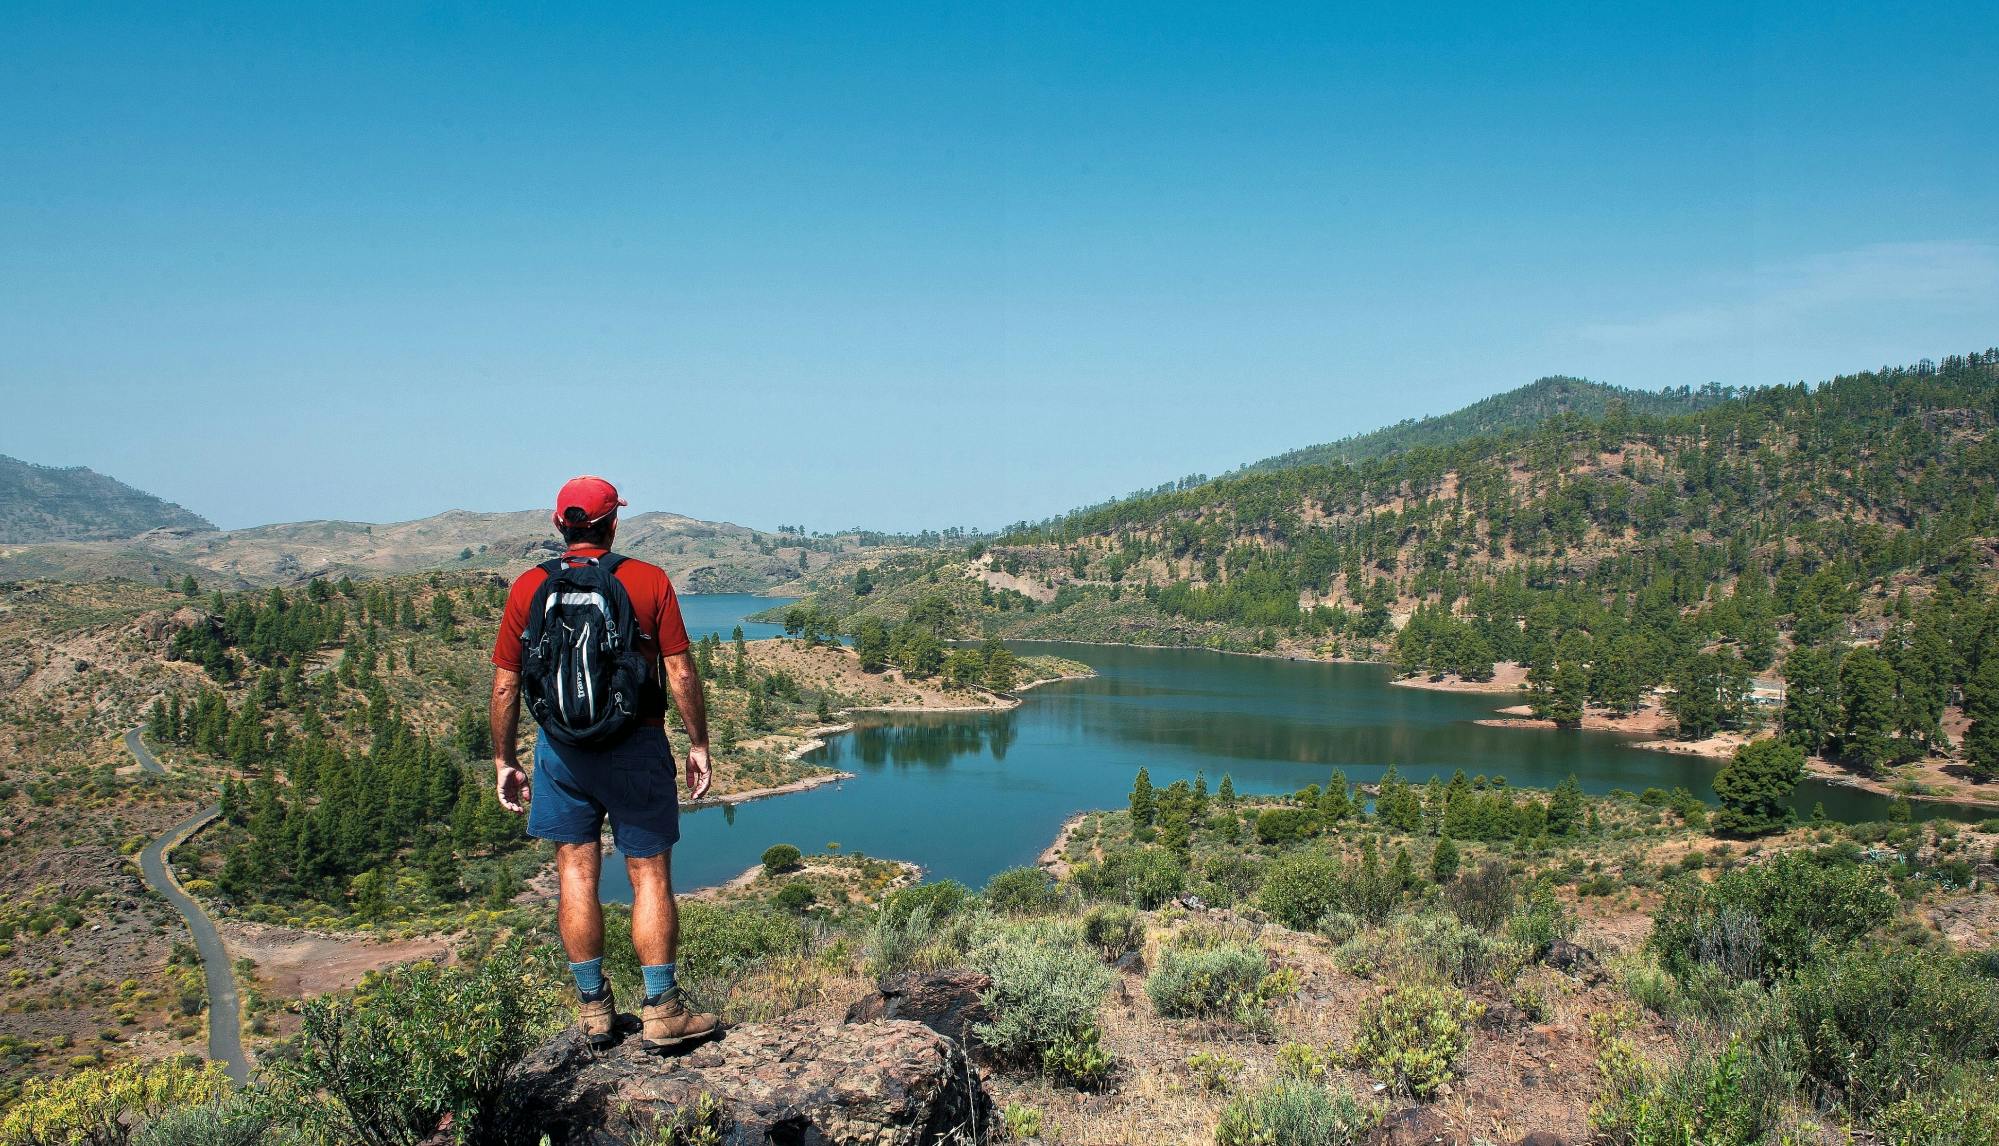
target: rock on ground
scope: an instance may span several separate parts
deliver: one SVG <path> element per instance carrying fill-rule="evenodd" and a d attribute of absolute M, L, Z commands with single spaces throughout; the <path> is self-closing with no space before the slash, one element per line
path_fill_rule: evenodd
<path fill-rule="evenodd" d="M 991 1117 L 990 1100 L 958 1043 L 918 1022 L 896 1019 L 841 1023 L 796 1018 L 734 1028 L 718 1039 L 673 1058 L 645 1055 L 635 1034 L 603 1054 L 593 1054 L 574 1029 L 538 1049 L 521 1068 L 521 1096 L 527 1108 L 541 1113 L 554 1146 L 621 1146 L 637 1133 L 678 1122 L 685 1132 L 704 1117 L 728 1146 L 826 1146 L 867 1143 L 871 1146 L 922 1146 L 949 1141 L 972 1141 L 975 1122 L 982 1138 Z"/>
<path fill-rule="evenodd" d="M 974 1024 L 991 1021 L 981 996 L 992 984 L 988 977 L 972 970 L 960 969 L 926 973 L 910 972 L 883 978 L 877 991 L 851 1004 L 846 1014 L 847 1024 L 898 1018 L 917 1022 L 977 1053 L 971 1031 Z"/>

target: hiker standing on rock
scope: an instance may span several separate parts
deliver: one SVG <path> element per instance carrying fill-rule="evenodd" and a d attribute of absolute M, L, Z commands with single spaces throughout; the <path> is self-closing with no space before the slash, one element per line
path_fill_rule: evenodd
<path fill-rule="evenodd" d="M 557 843 L 560 931 L 580 997 L 580 1028 L 593 1047 L 612 1043 L 617 1010 L 603 971 L 603 916 L 599 893 L 601 831 L 607 816 L 633 886 L 632 941 L 641 964 L 645 995 L 640 1014 L 642 1046 L 657 1053 L 714 1034 L 718 1017 L 692 1011 L 674 978 L 678 925 L 670 871 L 671 849 L 679 837 L 675 763 L 665 731 L 666 689 L 670 688 L 690 741 L 685 768 L 690 799 L 699 800 L 711 783 L 704 696 L 673 586 L 662 568 L 610 552 L 622 500 L 610 481 L 583 475 L 563 485 L 552 517 L 568 551 L 523 573 L 511 586 L 492 657 L 495 668 L 490 711 L 498 799 L 509 811 L 528 814 L 528 834 Z M 541 729 L 534 748 L 532 778 L 518 766 L 516 739 L 521 698 Z"/>

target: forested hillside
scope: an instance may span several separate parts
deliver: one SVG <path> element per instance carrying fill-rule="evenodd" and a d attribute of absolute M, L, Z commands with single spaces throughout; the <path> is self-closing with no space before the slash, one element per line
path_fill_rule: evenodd
<path fill-rule="evenodd" d="M 73 541 L 129 538 L 158 527 L 211 532 L 215 527 L 199 515 L 88 468 L 43 466 L 0 455 L 0 544 L 23 544 L 63 540 Z"/>
<path fill-rule="evenodd" d="M 1261 470 L 1092 508 L 1016 530 L 955 557 L 906 555 L 813 598 L 820 621 L 898 648 L 922 644 L 910 632 L 1197 645 L 1308 656 L 1393 659 L 1406 669 L 1489 678 L 1500 661 L 1527 664 L 1537 715 L 1571 725 L 1589 713 L 1663 706 L 1687 740 L 1763 722 L 1751 679 L 1789 679 L 1780 725 L 1801 748 L 1871 771 L 1905 760 L 1959 753 L 1986 774 L 1999 765 L 1999 615 L 1991 590 L 1999 512 L 1999 350 L 1906 367 L 1727 395 L 1685 414 L 1649 413 L 1613 402 L 1597 417 L 1561 413 L 1534 426 L 1361 460 Z"/>
<path fill-rule="evenodd" d="M 1655 392 L 1631 390 L 1578 378 L 1553 375 L 1446 414 L 1406 420 L 1394 425 L 1332 442 L 1297 449 L 1244 466 L 1240 473 L 1308 465 L 1364 461 L 1427 446 L 1446 446 L 1474 438 L 1526 430 L 1560 416 L 1602 417 L 1613 412 L 1662 417 L 1695 412 L 1735 397 L 1739 391 L 1710 384 L 1699 389 L 1683 387 Z"/>

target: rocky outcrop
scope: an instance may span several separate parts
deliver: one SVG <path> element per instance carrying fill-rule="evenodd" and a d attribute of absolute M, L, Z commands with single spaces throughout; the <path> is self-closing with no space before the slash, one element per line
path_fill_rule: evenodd
<path fill-rule="evenodd" d="M 519 1093 L 527 1108 L 538 1112 L 554 1146 L 622 1146 L 636 1135 L 678 1124 L 683 1141 L 696 1126 L 712 1127 L 729 1146 L 827 1146 L 866 1143 L 875 1146 L 917 1146 L 982 1138 L 990 1120 L 990 1101 L 958 1042 L 918 1022 L 894 1018 L 838 1023 L 798 1017 L 730 1029 L 723 1037 L 675 1057 L 650 1057 L 631 1036 L 603 1054 L 594 1054 L 573 1030 L 538 1049 L 521 1068 Z"/>
<path fill-rule="evenodd" d="M 990 1021 L 990 1015 L 981 998 L 992 982 L 987 976 L 966 968 L 935 972 L 911 972 L 884 978 L 878 990 L 849 1006 L 845 1021 L 850 1024 L 890 1019 L 915 1021 L 977 1053 L 978 1048 L 971 1031 L 974 1024 Z"/>

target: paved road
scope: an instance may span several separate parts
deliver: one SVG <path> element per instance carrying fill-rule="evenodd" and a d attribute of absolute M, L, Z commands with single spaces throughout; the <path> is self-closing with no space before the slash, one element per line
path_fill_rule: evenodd
<path fill-rule="evenodd" d="M 140 865 L 145 882 L 174 907 L 187 923 L 203 963 L 207 988 L 209 1021 L 208 1058 L 223 1064 L 228 1075 L 239 1085 L 249 1081 L 249 1064 L 241 1039 L 240 1003 L 227 950 L 217 929 L 200 905 L 183 890 L 165 858 L 171 850 L 219 815 L 219 805 L 209 805 L 170 828 L 141 852 Z M 144 770 L 165 776 L 163 766 L 143 744 L 138 728 L 126 732 L 124 743 Z"/>

